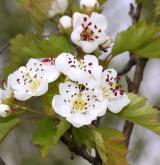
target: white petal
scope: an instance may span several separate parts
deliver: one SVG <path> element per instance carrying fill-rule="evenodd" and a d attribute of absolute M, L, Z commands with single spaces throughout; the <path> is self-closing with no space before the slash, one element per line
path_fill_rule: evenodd
<path fill-rule="evenodd" d="M 20 101 L 25 101 L 32 97 L 28 92 L 25 92 L 27 91 L 23 88 L 18 89 L 20 90 L 14 90 L 14 98 L 15 98 Z"/>
<path fill-rule="evenodd" d="M 101 31 L 103 32 L 97 34 L 97 36 L 98 36 L 100 37 L 95 40 L 100 44 L 98 45 L 102 44 L 108 40 L 108 36 L 104 33 L 106 32 Z"/>
<path fill-rule="evenodd" d="M 44 94 L 48 91 L 48 82 L 46 78 L 44 79 L 42 79 L 41 83 L 40 81 L 40 85 L 37 89 L 37 90 L 31 93 L 29 93 L 33 96 L 40 96 Z"/>
<path fill-rule="evenodd" d="M 71 108 L 66 104 L 68 103 L 65 103 L 63 99 L 60 95 L 56 95 L 56 97 L 55 95 L 52 102 L 52 106 L 55 112 L 61 116 L 63 117 L 67 117 L 70 116 L 71 110 Z"/>
<path fill-rule="evenodd" d="M 72 114 L 68 117 L 67 116 L 67 121 L 69 121 L 73 126 L 78 128 L 84 126 L 84 125 L 88 125 L 91 124 L 92 120 L 92 118 L 89 118 L 91 117 L 85 114 L 83 114 L 79 112 L 76 112 Z"/>
<path fill-rule="evenodd" d="M 96 13 L 92 13 L 91 17 L 90 18 L 91 22 L 96 25 L 99 27 L 97 28 L 99 28 L 103 31 L 105 31 L 107 27 L 107 21 L 105 16 L 101 14 Z"/>
<path fill-rule="evenodd" d="M 78 26 L 71 34 L 71 38 L 72 42 L 79 46 L 80 46 L 80 43 L 79 43 L 81 40 L 81 36 L 80 35 L 83 30 L 84 29 L 80 26 Z"/>
<path fill-rule="evenodd" d="M 46 69 L 45 73 L 46 77 L 47 75 L 48 83 L 53 82 L 58 79 L 58 78 L 60 74 L 56 69 L 56 67 L 55 66 L 51 66 L 53 67 L 48 67 L 50 68 Z"/>
<path fill-rule="evenodd" d="M 73 68 L 71 69 L 70 69 L 68 73 L 68 77 L 73 81 L 77 81 L 78 83 L 83 84 L 85 85 L 87 82 L 88 84 L 88 82 L 90 78 L 90 77 L 89 73 L 86 72 L 80 69 Z"/>
<path fill-rule="evenodd" d="M 107 108 L 108 104 L 108 100 L 103 100 L 105 101 L 97 102 L 95 104 L 95 110 L 97 114 L 98 117 L 100 117 L 104 115 L 105 115 Z"/>
<path fill-rule="evenodd" d="M 115 80 L 117 76 L 117 72 L 113 69 L 107 69 L 103 71 L 102 76 L 102 84 L 106 84 L 106 82 L 107 78 L 110 82 L 114 82 L 117 80 Z"/>
<path fill-rule="evenodd" d="M 84 22 L 84 17 L 88 19 L 89 19 L 89 16 L 85 14 L 80 14 L 82 13 L 75 12 L 73 15 L 73 27 L 74 31 L 77 27 L 81 27 L 83 22 Z"/>
<path fill-rule="evenodd" d="M 93 55 L 85 55 L 84 58 L 84 62 L 87 64 L 92 63 L 94 65 L 99 65 L 99 63 L 97 57 Z"/>
<path fill-rule="evenodd" d="M 69 67 L 70 67 L 68 63 L 70 60 L 69 60 L 70 58 L 72 62 L 74 60 L 74 56 L 72 54 L 68 53 L 63 53 L 61 54 L 56 58 L 55 63 L 56 69 L 61 72 L 65 74 L 69 73 L 68 72 Z"/>
<path fill-rule="evenodd" d="M 98 47 L 98 45 L 97 41 L 89 41 L 91 42 L 87 41 L 79 41 L 78 45 L 82 48 L 85 53 L 91 53 L 95 51 Z"/>
<path fill-rule="evenodd" d="M 8 113 L 6 112 L 9 111 L 10 111 L 10 107 L 8 105 L 4 104 L 0 104 L 0 116 L 2 117 L 6 117 Z"/>
<path fill-rule="evenodd" d="M 108 107 L 109 110 L 114 113 L 118 113 L 126 106 L 130 103 L 130 101 L 127 95 L 125 94 L 121 95 L 123 96 L 118 96 L 113 99 L 109 100 Z"/>
<path fill-rule="evenodd" d="M 60 95 L 65 99 L 67 100 L 72 98 L 72 94 L 74 97 L 75 94 L 79 94 L 80 90 L 79 92 L 79 88 L 76 83 L 70 82 L 72 81 L 68 81 L 64 83 L 60 83 L 59 88 Z"/>

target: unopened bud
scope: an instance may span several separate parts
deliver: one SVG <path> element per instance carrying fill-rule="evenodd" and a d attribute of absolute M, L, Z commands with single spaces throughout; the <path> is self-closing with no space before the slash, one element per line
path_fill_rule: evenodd
<path fill-rule="evenodd" d="M 67 29 L 71 29 L 72 27 L 72 21 L 71 17 L 67 16 L 62 16 L 59 20 L 59 22 L 62 28 L 66 30 Z"/>
<path fill-rule="evenodd" d="M 80 0 L 80 8 L 88 13 L 90 13 L 99 7 L 99 4 L 97 0 Z"/>

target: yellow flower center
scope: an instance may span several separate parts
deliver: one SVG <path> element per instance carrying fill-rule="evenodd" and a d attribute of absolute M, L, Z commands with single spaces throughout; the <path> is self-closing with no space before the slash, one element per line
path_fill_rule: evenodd
<path fill-rule="evenodd" d="M 73 103 L 73 109 L 76 111 L 80 111 L 81 112 L 85 107 L 86 103 L 84 99 L 83 100 L 82 96 L 78 96 L 77 98 Z"/>

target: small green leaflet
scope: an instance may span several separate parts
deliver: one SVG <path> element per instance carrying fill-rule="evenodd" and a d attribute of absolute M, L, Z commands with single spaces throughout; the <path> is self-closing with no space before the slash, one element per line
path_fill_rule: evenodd
<path fill-rule="evenodd" d="M 24 65 L 29 59 L 30 58 L 40 58 L 55 57 L 61 53 L 64 52 L 72 53 L 73 49 L 73 45 L 68 41 L 68 39 L 61 35 L 62 36 L 55 35 L 51 35 L 47 40 L 38 38 L 37 36 L 33 34 L 28 33 L 24 35 L 22 35 L 20 34 L 15 37 L 17 38 L 12 39 L 10 43 L 11 43 L 10 52 L 10 61 L 9 65 L 6 69 L 5 72 L 6 76 L 11 72 L 12 72 L 22 65 Z M 64 45 L 66 46 L 61 46 Z"/>
<path fill-rule="evenodd" d="M 128 163 L 126 159 L 127 152 L 128 152 L 126 147 L 123 144 L 123 143 L 125 139 L 123 134 L 119 131 L 114 129 L 108 128 L 97 128 L 94 132 L 95 141 L 96 145 L 96 147 L 99 153 L 104 165 L 128 165 Z"/>
<path fill-rule="evenodd" d="M 109 128 L 91 128 L 83 127 L 78 129 L 76 128 L 72 128 L 72 131 L 74 139 L 77 143 L 81 144 L 85 144 L 88 150 L 89 150 L 90 152 L 91 148 L 96 148 L 102 160 L 104 165 L 128 165 L 126 158 L 127 150 L 123 144 L 124 138 L 123 134 L 120 131 Z"/>
<path fill-rule="evenodd" d="M 17 0 L 17 2 L 21 4 L 30 14 L 34 25 L 39 35 L 40 33 L 40 36 L 43 32 L 44 25 L 46 21 L 48 18 L 48 13 L 51 6 L 51 0 Z"/>
<path fill-rule="evenodd" d="M 160 112 L 156 109 L 154 108 L 150 105 L 146 103 L 146 99 L 143 97 L 137 96 L 139 95 L 133 94 L 132 93 L 128 95 L 131 101 L 131 103 L 126 107 L 118 114 L 117 114 L 118 116 L 123 118 L 132 122 L 148 129 L 160 135 Z"/>
<path fill-rule="evenodd" d="M 122 53 L 126 51 L 129 51 L 136 54 L 138 56 L 148 58 L 160 58 L 160 38 L 158 34 L 158 29 L 156 25 L 154 24 L 148 24 L 144 22 L 140 22 L 130 27 L 125 31 L 120 32 L 117 36 L 115 42 L 112 52 L 113 56 Z"/>
<path fill-rule="evenodd" d="M 46 155 L 49 151 L 50 150 L 56 145 L 63 134 L 70 128 L 70 124 L 64 120 L 62 119 L 58 125 L 57 125 L 50 119 L 47 118 L 40 121 L 39 121 L 37 130 L 34 137 L 32 142 L 37 145 L 40 146 L 40 152 L 42 156 L 42 157 L 46 156 Z"/>
<path fill-rule="evenodd" d="M 15 117 L 12 116 L 5 118 L 0 118 L 0 144 L 3 140 L 11 130 L 19 124 L 21 123 L 21 120 Z"/>

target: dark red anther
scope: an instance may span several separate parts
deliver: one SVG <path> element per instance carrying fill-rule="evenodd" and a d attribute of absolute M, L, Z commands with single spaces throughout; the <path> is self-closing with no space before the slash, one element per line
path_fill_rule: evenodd
<path fill-rule="evenodd" d="M 95 24 L 94 28 L 97 29 L 97 26 Z"/>
<path fill-rule="evenodd" d="M 91 62 L 87 64 L 90 66 L 92 66 L 92 62 Z"/>
<path fill-rule="evenodd" d="M 124 94 L 124 90 L 120 90 L 120 95 L 123 95 Z"/>
<path fill-rule="evenodd" d="M 91 70 L 89 70 L 88 71 L 91 75 Z"/>
<path fill-rule="evenodd" d="M 87 21 L 87 17 L 84 17 L 84 21 L 86 22 Z"/>
<path fill-rule="evenodd" d="M 91 26 L 93 24 L 90 22 L 89 21 L 88 26 Z"/>
<path fill-rule="evenodd" d="M 100 33 L 103 31 L 100 29 L 97 31 Z"/>

